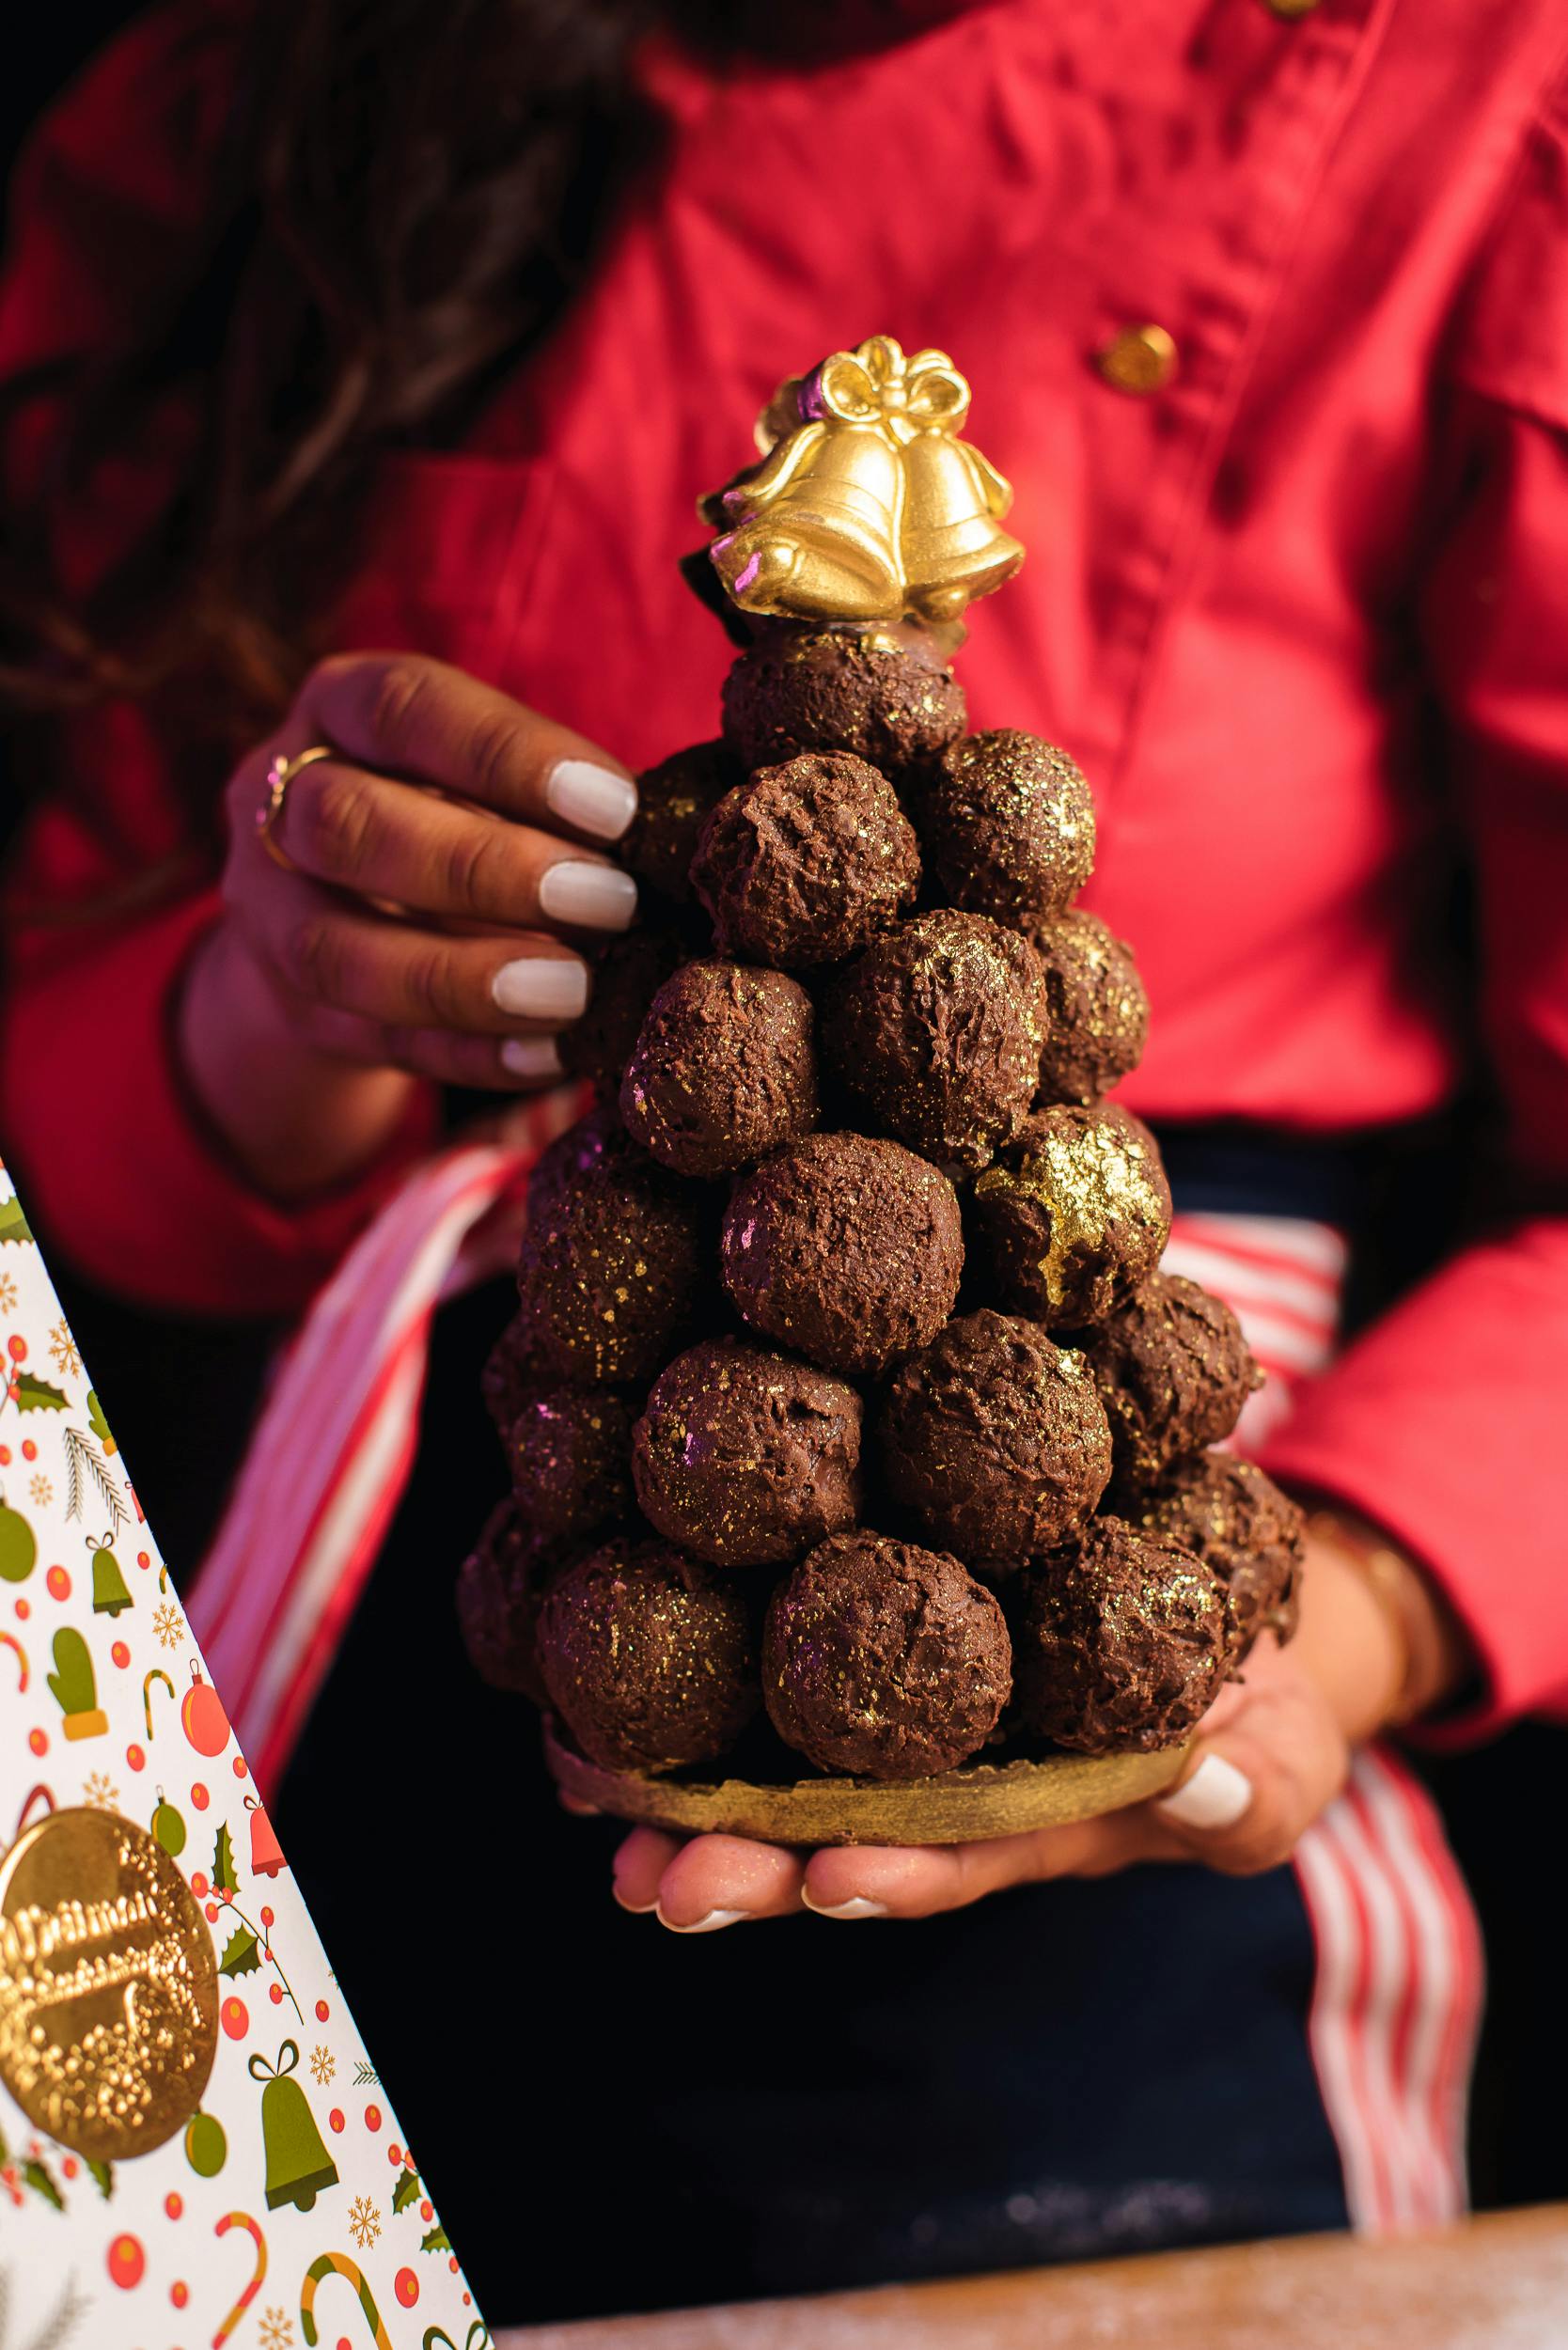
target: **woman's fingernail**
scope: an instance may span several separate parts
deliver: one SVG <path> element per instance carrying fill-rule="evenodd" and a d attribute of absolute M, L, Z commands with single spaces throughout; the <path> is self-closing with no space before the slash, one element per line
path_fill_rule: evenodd
<path fill-rule="evenodd" d="M 744 1910 L 714 1908 L 695 1921 L 682 1924 L 669 1919 L 659 1904 L 655 1904 L 655 1911 L 662 1924 L 671 1931 L 680 1934 L 699 1934 L 718 1930 L 749 1919 L 750 1913 Z"/>
<path fill-rule="evenodd" d="M 809 1886 L 802 1888 L 802 1898 L 806 1906 L 820 1916 L 842 1919 L 853 1919 L 871 1918 L 885 1918 L 889 1914 L 885 1904 L 865 1897 L 855 1897 L 837 1904 L 824 1904 L 813 1900 Z"/>
<path fill-rule="evenodd" d="M 499 1049 L 499 1058 L 504 1067 L 512 1074 L 526 1079 L 549 1078 L 563 1075 L 564 1072 L 556 1040 L 549 1036 L 531 1036 L 503 1040 Z"/>
<path fill-rule="evenodd" d="M 632 1915 L 645 1915 L 654 1913 L 657 1908 L 657 1901 L 640 1904 L 633 1902 L 624 1896 L 617 1885 L 612 1884 L 613 1898 L 621 1908 Z"/>
<path fill-rule="evenodd" d="M 495 970 L 491 986 L 493 999 L 501 1010 L 515 1016 L 560 1022 L 575 1019 L 587 1009 L 589 982 L 587 965 L 572 957 L 538 955 L 507 963 Z"/>
<path fill-rule="evenodd" d="M 606 931 L 622 931 L 630 926 L 637 908 L 637 887 L 633 877 L 614 866 L 563 859 L 548 867 L 540 883 L 540 908 L 549 919 L 572 926 Z"/>
<path fill-rule="evenodd" d="M 570 759 L 559 761 L 550 773 L 545 789 L 545 801 L 552 813 L 574 828 L 606 839 L 617 839 L 627 830 L 637 810 L 636 788 L 629 779 L 587 760 Z"/>
<path fill-rule="evenodd" d="M 1174 1794 L 1158 1803 L 1156 1810 L 1184 1826 L 1203 1830 L 1216 1830 L 1233 1825 L 1247 1811 L 1254 1795 L 1251 1782 L 1240 1770 L 1218 1754 L 1206 1755 L 1189 1780 Z"/>

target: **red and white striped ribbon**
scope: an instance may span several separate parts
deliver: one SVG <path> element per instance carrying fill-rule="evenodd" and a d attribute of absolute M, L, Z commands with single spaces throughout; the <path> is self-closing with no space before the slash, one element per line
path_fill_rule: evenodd
<path fill-rule="evenodd" d="M 509 1265 L 516 1252 L 525 1173 L 580 1105 L 566 1092 L 526 1105 L 495 1139 L 460 1145 L 415 1172 L 353 1249 L 316 1303 L 280 1367 L 189 1612 L 264 1796 L 274 1791 L 392 1518 L 413 1462 L 433 1313 L 442 1298 Z M 1465 2208 L 1465 2102 L 1481 1998 L 1482 1966 L 1475 1918 L 1429 1798 L 1397 1758 L 1380 1749 L 1358 1756 L 1347 1789 L 1306 1834 L 1294 1860 L 1318 1953 L 1309 2032 L 1325 2106 L 1340 2149 L 1353 2223 L 1374 2232 L 1441 2223 Z M 1164 1261 L 1230 1301 L 1267 1377 L 1245 1412 L 1235 1441 L 1248 1449 L 1290 1410 L 1297 1387 L 1332 1359 L 1346 1259 L 1344 1239 L 1329 1227 L 1294 1217 L 1194 1214 L 1177 1216 Z"/>

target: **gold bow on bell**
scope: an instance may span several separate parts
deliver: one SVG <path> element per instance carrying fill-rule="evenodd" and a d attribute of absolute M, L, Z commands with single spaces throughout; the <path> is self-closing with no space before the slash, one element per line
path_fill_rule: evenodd
<path fill-rule="evenodd" d="M 709 552 L 732 600 L 747 612 L 802 619 L 885 623 L 911 616 L 933 623 L 957 619 L 970 601 L 999 587 L 1021 565 L 1024 549 L 998 525 L 1011 504 L 1011 488 L 979 451 L 957 436 L 970 409 L 970 387 L 945 352 L 930 348 L 907 357 L 893 337 L 872 337 L 852 351 L 834 352 L 807 376 L 786 381 L 758 423 L 761 462 L 702 505 L 704 518 L 722 526 Z"/>

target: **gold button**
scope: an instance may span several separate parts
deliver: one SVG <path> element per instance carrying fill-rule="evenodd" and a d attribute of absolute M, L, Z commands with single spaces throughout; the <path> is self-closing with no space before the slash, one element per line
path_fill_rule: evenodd
<path fill-rule="evenodd" d="M 1319 0 L 1263 0 L 1263 4 L 1270 13 L 1280 19 L 1288 21 L 1299 19 L 1312 12 L 1319 4 Z"/>
<path fill-rule="evenodd" d="M 1152 322 L 1124 327 L 1098 352 L 1097 365 L 1104 379 L 1118 390 L 1144 397 L 1165 388 L 1175 373 L 1178 356 L 1176 343 L 1166 328 Z"/>

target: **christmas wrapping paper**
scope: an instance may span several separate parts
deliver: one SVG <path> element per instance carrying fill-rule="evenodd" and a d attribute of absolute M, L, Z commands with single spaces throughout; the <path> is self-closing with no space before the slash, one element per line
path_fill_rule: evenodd
<path fill-rule="evenodd" d="M 334 1977 L 195 1641 L 8 1177 L 0 1168 L 0 2350 L 239 2350 L 484 2349 L 490 2337 Z M 431 2029 L 417 1941 L 408 1955 L 408 2030 Z"/>

